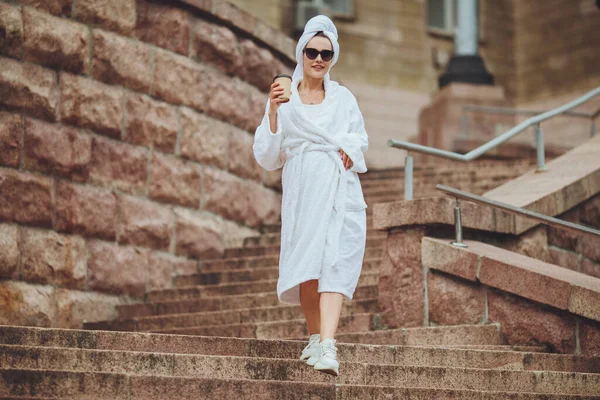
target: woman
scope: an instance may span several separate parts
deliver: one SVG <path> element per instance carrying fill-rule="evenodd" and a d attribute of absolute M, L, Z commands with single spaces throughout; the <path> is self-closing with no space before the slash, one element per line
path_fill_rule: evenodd
<path fill-rule="evenodd" d="M 337 328 L 344 297 L 351 300 L 361 272 L 366 240 L 366 205 L 357 173 L 366 173 L 364 154 L 368 147 L 368 138 L 357 102 L 349 90 L 330 79 L 329 71 L 339 58 L 339 49 L 336 28 L 330 19 L 321 15 L 309 20 L 296 48 L 297 67 L 293 74 L 292 93 L 289 103 L 283 104 L 279 98 L 284 91 L 276 82 L 272 86 L 264 117 L 256 131 L 253 149 L 256 160 L 264 169 L 273 170 L 283 167 L 282 229 L 277 292 L 281 302 L 302 305 L 310 336 L 309 341 L 300 358 L 317 370 L 337 376 L 339 372 L 334 336 Z"/>

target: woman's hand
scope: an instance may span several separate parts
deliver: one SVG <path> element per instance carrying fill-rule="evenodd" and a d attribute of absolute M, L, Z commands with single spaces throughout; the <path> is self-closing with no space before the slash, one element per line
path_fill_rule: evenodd
<path fill-rule="evenodd" d="M 353 167 L 353 163 L 349 156 L 342 150 L 339 150 L 341 158 L 343 162 L 345 169 L 348 170 Z"/>
<path fill-rule="evenodd" d="M 270 99 L 270 104 L 269 113 L 271 116 L 275 116 L 282 102 L 280 96 L 284 94 L 284 88 L 280 86 L 279 82 L 276 82 L 271 85 L 271 89 L 269 97 Z"/>

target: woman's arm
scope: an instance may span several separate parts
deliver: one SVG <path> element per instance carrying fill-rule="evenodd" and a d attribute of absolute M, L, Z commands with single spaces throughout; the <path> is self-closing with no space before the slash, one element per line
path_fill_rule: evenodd
<path fill-rule="evenodd" d="M 283 138 L 282 129 L 282 125 L 279 117 L 280 111 L 276 110 L 273 118 L 270 111 L 270 101 L 267 102 L 265 114 L 261 123 L 257 128 L 254 139 L 253 150 L 255 158 L 260 166 L 269 171 L 275 170 L 282 167 L 284 162 L 281 156 L 281 146 Z"/>

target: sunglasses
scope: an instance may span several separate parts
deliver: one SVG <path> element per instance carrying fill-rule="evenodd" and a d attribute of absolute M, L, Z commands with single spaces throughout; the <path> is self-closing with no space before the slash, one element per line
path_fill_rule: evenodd
<path fill-rule="evenodd" d="M 333 58 L 334 54 L 335 53 L 331 50 L 324 50 L 320 51 L 316 49 L 312 48 L 306 48 L 305 47 L 304 52 L 309 59 L 312 60 L 316 59 L 320 54 L 323 61 L 329 61 Z"/>

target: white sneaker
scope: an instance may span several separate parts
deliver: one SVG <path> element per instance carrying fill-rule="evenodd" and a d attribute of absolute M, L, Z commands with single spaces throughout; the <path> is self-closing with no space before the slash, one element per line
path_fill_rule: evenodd
<path fill-rule="evenodd" d="M 337 349 L 335 346 L 336 341 L 333 339 L 324 339 L 320 344 L 319 349 L 320 349 L 318 361 L 315 363 L 314 368 L 315 370 L 329 374 L 335 376 L 339 376 L 339 363 L 337 360 Z"/>
<path fill-rule="evenodd" d="M 314 366 L 317 362 L 319 360 L 320 354 L 320 343 L 317 343 L 315 346 L 315 350 L 312 356 L 308 359 L 306 363 L 310 366 Z"/>
<path fill-rule="evenodd" d="M 320 334 L 314 334 L 310 336 L 308 345 L 304 348 L 301 355 L 300 360 L 310 360 L 313 356 L 318 355 L 318 350 L 320 339 Z M 309 365 L 314 366 L 314 362 L 313 364 Z"/>

